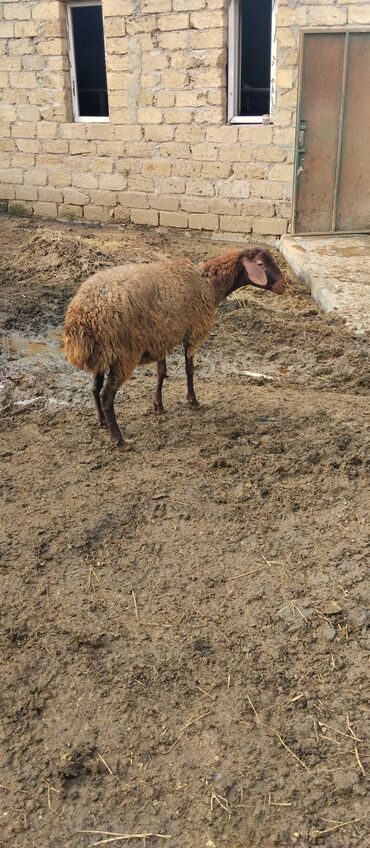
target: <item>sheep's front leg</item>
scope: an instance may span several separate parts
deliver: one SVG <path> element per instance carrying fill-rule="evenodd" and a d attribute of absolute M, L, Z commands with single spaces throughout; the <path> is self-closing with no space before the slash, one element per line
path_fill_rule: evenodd
<path fill-rule="evenodd" d="M 124 378 L 116 366 L 112 366 L 109 371 L 107 381 L 102 393 L 101 400 L 103 410 L 108 428 L 112 439 L 118 447 L 123 446 L 124 441 L 116 419 L 114 408 L 114 400 L 118 389 L 123 382 Z"/>
<path fill-rule="evenodd" d="M 200 405 L 196 397 L 193 382 L 194 367 L 193 362 L 193 357 L 188 355 L 188 348 L 185 344 L 184 352 L 185 350 L 185 365 L 187 380 L 187 402 L 190 407 L 195 408 L 199 407 Z"/>
<path fill-rule="evenodd" d="M 96 406 L 98 412 L 99 422 L 101 427 L 106 427 L 107 425 L 102 406 L 101 402 L 100 393 L 103 386 L 104 380 L 104 373 L 97 373 L 94 377 L 92 390 Z"/>
<path fill-rule="evenodd" d="M 162 389 L 164 380 L 167 375 L 167 369 L 166 360 L 157 360 L 157 384 L 153 400 L 155 413 L 158 415 L 160 415 L 164 413 L 162 398 Z"/>

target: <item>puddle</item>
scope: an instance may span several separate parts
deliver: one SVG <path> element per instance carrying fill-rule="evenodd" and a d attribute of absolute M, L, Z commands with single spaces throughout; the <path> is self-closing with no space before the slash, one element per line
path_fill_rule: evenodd
<path fill-rule="evenodd" d="M 43 341 L 33 340 L 16 333 L 11 333 L 0 337 L 0 349 L 10 355 L 15 354 L 23 356 L 36 356 L 47 357 L 51 354 L 56 354 L 61 356 L 63 352 L 63 333 L 62 328 L 56 328 L 48 333 Z"/>
<path fill-rule="evenodd" d="M 314 252 L 320 255 L 331 255 L 335 260 L 335 256 L 340 257 L 357 258 L 361 255 L 370 256 L 369 245 L 357 244 L 359 245 L 344 246 L 335 244 L 331 245 L 315 246 Z"/>
<path fill-rule="evenodd" d="M 53 408 L 63 406 L 69 406 L 69 402 L 53 397 L 47 399 L 44 395 L 38 395 L 29 398 L 21 399 L 14 401 L 14 405 L 20 407 L 24 407 L 35 404 L 39 401 L 45 401 L 46 406 Z"/>
<path fill-rule="evenodd" d="M 31 405 L 35 403 L 40 400 L 44 399 L 44 396 L 40 395 L 41 396 L 36 396 L 31 398 L 21 399 L 17 400 L 14 402 L 16 406 L 24 407 L 25 406 Z"/>

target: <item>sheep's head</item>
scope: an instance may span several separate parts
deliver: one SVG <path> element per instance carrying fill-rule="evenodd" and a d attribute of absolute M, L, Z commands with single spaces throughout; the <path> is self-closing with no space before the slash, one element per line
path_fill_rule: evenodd
<path fill-rule="evenodd" d="M 254 248 L 242 252 L 239 257 L 243 272 L 241 277 L 236 284 L 238 288 L 245 285 L 251 285 L 260 288 L 272 291 L 277 294 L 282 294 L 286 288 L 286 282 L 279 267 L 268 250 L 260 248 Z"/>
<path fill-rule="evenodd" d="M 286 287 L 286 282 L 280 269 L 269 251 L 261 247 L 254 247 L 241 251 L 233 251 L 207 261 L 203 267 L 203 271 L 207 276 L 211 284 L 214 288 L 217 302 L 219 303 L 232 292 L 244 286 L 251 285 L 264 290 L 270 290 L 278 294 L 282 294 Z"/>

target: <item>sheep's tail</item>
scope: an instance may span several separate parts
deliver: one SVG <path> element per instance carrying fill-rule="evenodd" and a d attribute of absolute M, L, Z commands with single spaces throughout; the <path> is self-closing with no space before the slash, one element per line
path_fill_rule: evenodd
<path fill-rule="evenodd" d="M 92 373 L 104 372 L 108 366 L 107 359 L 91 328 L 75 320 L 71 322 L 66 322 L 64 332 L 64 351 L 67 359 L 73 366 L 79 369 L 94 372 Z"/>

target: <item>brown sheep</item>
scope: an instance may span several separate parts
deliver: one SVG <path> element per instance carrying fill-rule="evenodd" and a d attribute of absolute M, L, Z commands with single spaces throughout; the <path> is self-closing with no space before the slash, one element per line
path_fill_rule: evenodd
<path fill-rule="evenodd" d="M 93 392 L 101 426 L 108 426 L 112 439 L 118 447 L 124 444 L 114 411 L 114 401 L 117 390 L 139 364 L 157 362 L 157 384 L 154 400 L 156 414 L 163 414 L 162 385 L 167 372 L 166 357 L 179 343 L 184 345 L 189 407 L 199 406 L 193 384 L 193 356 L 196 349 L 209 332 L 214 322 L 217 307 L 230 293 L 243 286 L 251 285 L 280 294 L 285 290 L 286 284 L 281 272 L 268 250 L 258 247 L 240 251 L 233 251 L 196 266 L 187 259 L 168 259 L 147 264 L 128 264 L 99 271 L 83 283 L 67 309 L 64 334 L 64 349 L 69 362 L 76 367 L 94 373 Z M 108 376 L 103 390 L 104 376 L 108 370 Z"/>

